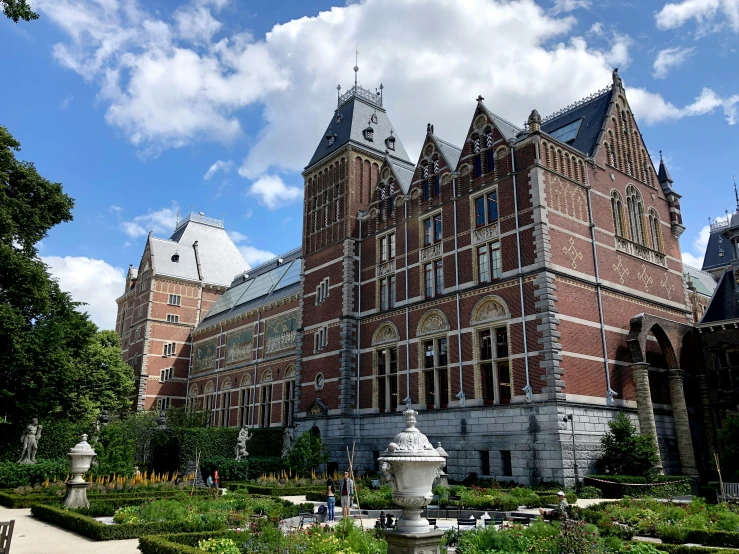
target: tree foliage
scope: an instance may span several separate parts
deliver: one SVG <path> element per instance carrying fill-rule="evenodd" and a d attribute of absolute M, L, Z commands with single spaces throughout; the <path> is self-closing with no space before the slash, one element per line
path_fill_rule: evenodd
<path fill-rule="evenodd" d="M 654 467 L 658 460 L 656 447 L 652 437 L 638 434 L 636 428 L 622 411 L 613 421 L 609 422 L 609 431 L 601 439 L 603 455 L 598 461 L 599 468 L 602 473 L 614 475 L 628 475 L 646 477 L 652 477 L 655 471 Z"/>
<path fill-rule="evenodd" d="M 287 460 L 289 467 L 295 472 L 302 476 L 308 476 L 322 464 L 328 462 L 329 456 L 324 442 L 318 434 L 311 432 L 305 432 L 298 437 L 293 446 L 288 453 Z"/>
<path fill-rule="evenodd" d="M 61 184 L 52 182 L 40 175 L 33 164 L 16 158 L 20 145 L 4 127 L 0 126 L 0 384 L 0 405 L 9 424 L 3 425 L 0 442 L 10 437 L 16 444 L 19 431 L 33 417 L 37 417 L 42 425 L 53 420 L 91 421 L 103 408 L 112 411 L 128 406 L 127 397 L 133 386 L 132 370 L 123 363 L 117 338 L 112 331 L 99 332 L 89 318 L 49 274 L 48 269 L 38 256 L 36 245 L 55 225 L 72 220 L 73 200 L 63 192 Z"/>
<path fill-rule="evenodd" d="M 38 19 L 38 14 L 32 11 L 26 0 L 0 0 L 0 5 L 2 6 L 4 14 L 16 24 L 20 20 L 29 21 Z"/>
<path fill-rule="evenodd" d="M 720 434 L 720 438 L 723 448 L 722 454 L 720 457 L 722 477 L 724 481 L 735 482 L 739 481 L 739 416 L 730 416 L 724 422 Z"/>

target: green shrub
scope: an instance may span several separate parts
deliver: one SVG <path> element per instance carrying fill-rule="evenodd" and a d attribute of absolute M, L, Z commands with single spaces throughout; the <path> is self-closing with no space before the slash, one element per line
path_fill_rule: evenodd
<path fill-rule="evenodd" d="M 712 547 L 705 547 L 665 544 L 656 545 L 660 552 L 666 552 L 669 554 L 736 554 L 735 550 L 724 549 Z M 630 543 L 631 546 L 636 543 Z"/>
<path fill-rule="evenodd" d="M 671 544 L 685 544 L 689 531 L 690 530 L 682 526 L 673 522 L 669 523 L 661 523 L 656 526 L 656 534 L 663 542 Z"/>
<path fill-rule="evenodd" d="M 202 551 L 220 554 L 240 554 L 240 550 L 233 539 L 222 537 L 220 538 L 213 538 L 199 541 L 198 546 Z"/>
<path fill-rule="evenodd" d="M 219 476 L 222 483 L 229 481 L 246 481 L 252 479 L 256 479 L 264 474 L 277 473 L 287 469 L 287 463 L 283 458 L 275 457 L 250 457 L 246 460 L 237 461 L 231 457 L 213 457 L 208 458 L 201 462 L 201 470 L 204 475 L 210 475 L 216 468 L 219 472 Z"/>
<path fill-rule="evenodd" d="M 578 497 L 584 499 L 597 499 L 601 498 L 601 491 L 598 487 L 592 486 L 585 486 L 580 489 L 578 493 Z"/>
<path fill-rule="evenodd" d="M 38 484 L 47 480 L 64 479 L 69 472 L 69 467 L 68 458 L 63 459 L 43 460 L 39 459 L 36 464 L 18 464 L 14 462 L 0 462 L 0 488 L 13 488 Z"/>
<path fill-rule="evenodd" d="M 329 457 L 324 441 L 318 434 L 308 431 L 299 436 L 288 453 L 287 460 L 289 466 L 293 472 L 301 476 L 308 476 L 320 466 L 328 461 Z"/>
<path fill-rule="evenodd" d="M 657 484 L 647 486 L 648 480 L 644 477 L 627 475 L 590 475 L 585 477 L 586 485 L 598 488 L 603 498 L 621 498 L 625 496 L 639 496 L 672 497 L 690 494 L 691 487 L 689 479 L 685 477 L 658 475 L 648 481 Z M 643 486 L 628 486 L 630 485 L 645 485 Z"/>
<path fill-rule="evenodd" d="M 639 434 L 635 427 L 624 413 L 620 412 L 614 421 L 609 422 L 609 430 L 601 439 L 602 456 L 597 462 L 600 471 L 607 474 L 622 475 L 651 476 L 655 475 L 655 465 L 658 459 L 657 448 L 651 436 Z"/>

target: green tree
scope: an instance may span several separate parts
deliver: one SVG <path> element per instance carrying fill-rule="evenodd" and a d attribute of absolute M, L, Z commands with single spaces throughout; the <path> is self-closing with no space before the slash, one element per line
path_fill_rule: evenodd
<path fill-rule="evenodd" d="M 39 259 L 35 245 L 57 224 L 72 220 L 73 200 L 63 192 L 62 186 L 40 176 L 33 164 L 15 158 L 21 146 L 4 127 L 0 126 L 0 405 L 9 422 L 0 435 L 0 443 L 8 440 L 13 447 L 9 450 L 0 444 L 0 450 L 7 456 L 16 455 L 18 431 L 31 417 L 38 417 L 41 423 L 54 419 L 91 420 L 102 409 L 115 410 L 125 405 L 133 383 L 132 371 L 122 364 L 117 339 L 112 332 L 99 333 L 89 318 L 49 274 L 47 266 Z"/>
<path fill-rule="evenodd" d="M 0 4 L 6 17 L 12 20 L 16 23 L 20 20 L 29 21 L 38 19 L 38 14 L 32 11 L 26 0 L 0 0 Z"/>
<path fill-rule="evenodd" d="M 309 431 L 299 436 L 288 453 L 287 460 L 289 467 L 295 472 L 302 476 L 308 476 L 322 464 L 328 462 L 329 456 L 326 450 L 325 443 L 319 435 Z"/>
<path fill-rule="evenodd" d="M 609 422 L 609 431 L 601 439 L 603 456 L 597 461 L 600 471 L 607 474 L 649 477 L 654 474 L 654 467 L 658 460 L 656 447 L 652 437 L 638 434 L 635 427 L 624 413 L 620 412 L 614 421 Z"/>
<path fill-rule="evenodd" d="M 720 439 L 723 447 L 721 456 L 720 457 L 722 477 L 725 482 L 737 482 L 739 479 L 739 416 L 732 416 L 725 419 L 720 434 Z"/>

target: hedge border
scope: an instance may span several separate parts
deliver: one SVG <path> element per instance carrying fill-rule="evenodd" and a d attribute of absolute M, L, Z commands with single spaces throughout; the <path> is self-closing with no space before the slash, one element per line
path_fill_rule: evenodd
<path fill-rule="evenodd" d="M 288 496 L 301 496 L 310 493 L 319 493 L 325 490 L 325 487 L 321 486 L 291 487 L 274 487 L 254 485 L 248 483 L 229 481 L 224 481 L 221 486 L 234 490 L 245 490 L 250 494 L 256 494 L 275 497 Z"/>
<path fill-rule="evenodd" d="M 694 529 L 687 531 L 684 541 L 681 543 L 694 543 L 703 545 L 708 547 L 729 548 L 735 549 L 739 548 L 739 532 L 734 532 L 717 530 L 713 531 L 707 531 Z M 666 541 L 662 536 L 660 538 L 666 543 Z"/>
<path fill-rule="evenodd" d="M 149 492 L 114 492 L 106 494 L 92 494 L 88 493 L 87 497 L 90 502 L 101 501 L 109 502 L 113 503 L 121 501 L 125 502 L 131 499 L 138 499 L 144 501 L 153 498 L 161 499 L 164 496 L 169 497 L 190 496 L 190 490 L 175 489 L 171 489 L 164 492 L 161 490 L 153 490 Z M 35 504 L 46 504 L 51 505 L 62 502 L 64 495 L 57 496 L 40 494 L 20 495 L 5 491 L 0 491 L 0 505 L 12 509 L 29 508 Z M 209 491 L 205 489 L 195 489 L 194 494 L 197 496 L 203 496 L 207 495 Z"/>
<path fill-rule="evenodd" d="M 725 554 L 736 553 L 736 550 L 716 547 L 700 546 L 693 546 L 677 545 L 662 543 L 663 544 L 648 543 L 660 550 L 669 554 Z M 637 543 L 641 541 L 630 541 L 633 543 Z"/>
<path fill-rule="evenodd" d="M 203 551 L 194 546 L 175 541 L 174 539 L 184 540 L 184 542 L 193 542 L 206 539 L 223 537 L 232 535 L 233 531 L 213 531 L 209 532 L 169 534 L 148 536 L 139 537 L 139 550 L 144 554 L 202 554 Z"/>
<path fill-rule="evenodd" d="M 156 522 L 136 524 L 106 525 L 91 517 L 62 508 L 41 504 L 35 504 L 30 507 L 32 515 L 41 520 L 61 527 L 67 530 L 87 537 L 96 541 L 119 540 L 139 538 L 145 535 L 179 532 L 191 532 L 195 531 L 189 523 L 183 522 L 174 523 L 168 522 Z"/>

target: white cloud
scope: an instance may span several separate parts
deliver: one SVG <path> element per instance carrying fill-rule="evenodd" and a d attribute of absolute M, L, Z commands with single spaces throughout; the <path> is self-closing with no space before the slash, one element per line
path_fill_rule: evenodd
<path fill-rule="evenodd" d="M 710 235 L 710 226 L 705 224 L 693 238 L 690 249 L 682 252 L 682 259 L 683 263 L 699 269 L 702 268 L 703 261 L 707 247 Z M 715 219 L 725 219 L 725 215 L 722 215 Z"/>
<path fill-rule="evenodd" d="M 222 160 L 218 160 L 212 164 L 203 177 L 204 180 L 210 180 L 218 171 L 222 171 L 225 173 L 229 172 L 233 166 L 233 161 L 229 160 L 226 161 Z"/>
<path fill-rule="evenodd" d="M 718 108 L 723 108 L 725 118 L 730 125 L 735 125 L 737 116 L 737 106 L 739 102 L 739 94 L 726 98 L 720 98 L 712 89 L 704 88 L 694 102 L 682 108 L 677 107 L 660 96 L 640 88 L 629 88 L 628 95 L 630 104 L 638 118 L 649 124 L 712 113 Z"/>
<path fill-rule="evenodd" d="M 163 208 L 159 210 L 138 216 L 129 221 L 120 222 L 120 229 L 131 238 L 137 238 L 141 236 L 147 235 L 150 230 L 156 234 L 165 235 L 171 234 L 175 228 L 177 217 L 178 207 L 174 202 L 171 208 Z"/>
<path fill-rule="evenodd" d="M 613 67 L 618 67 L 625 68 L 630 62 L 628 50 L 632 43 L 631 38 L 627 35 L 625 35 L 614 33 L 611 50 L 605 53 L 605 59 L 608 64 Z"/>
<path fill-rule="evenodd" d="M 118 214 L 124 211 L 125 210 L 121 207 L 116 205 L 111 205 L 108 211 Z"/>
<path fill-rule="evenodd" d="M 590 28 L 588 32 L 596 36 L 602 36 L 604 33 L 603 24 L 600 22 L 595 22 Z"/>
<path fill-rule="evenodd" d="M 716 18 L 720 14 L 726 18 L 729 24 L 735 32 L 739 32 L 739 0 L 684 0 L 677 3 L 667 3 L 655 16 L 658 28 L 666 30 L 678 28 L 685 24 L 688 20 L 695 19 L 699 27 L 699 31 L 704 32 Z"/>
<path fill-rule="evenodd" d="M 87 303 L 79 308 L 80 311 L 89 313 L 92 321 L 102 329 L 114 329 L 117 311 L 116 299 L 124 292 L 125 284 L 125 274 L 123 269 L 112 266 L 103 260 L 84 257 L 65 257 L 50 256 L 41 258 L 49 267 L 51 275 L 58 279 L 62 290 L 69 292 L 74 301 Z"/>
<path fill-rule="evenodd" d="M 694 49 L 692 48 L 669 48 L 659 51 L 653 65 L 655 78 L 661 79 L 666 77 L 670 69 L 677 67 L 683 63 L 692 53 Z"/>
<path fill-rule="evenodd" d="M 66 110 L 74 99 L 74 95 L 67 95 L 61 103 L 59 107 L 62 111 Z"/>
<path fill-rule="evenodd" d="M 683 264 L 685 264 L 698 269 L 701 269 L 703 264 L 703 255 L 699 256 L 696 256 L 688 252 L 683 252 L 681 256 Z"/>
<path fill-rule="evenodd" d="M 248 195 L 257 197 L 259 201 L 269 209 L 273 210 L 285 205 L 298 199 L 302 198 L 303 191 L 296 187 L 287 186 L 278 175 L 263 175 L 256 180 L 251 186 L 248 191 Z"/>
<path fill-rule="evenodd" d="M 238 247 L 245 260 L 246 260 L 250 267 L 253 267 L 275 258 L 275 254 L 269 251 L 261 250 L 251 246 L 245 245 Z"/>
<path fill-rule="evenodd" d="M 553 14 L 557 14 L 563 12 L 570 12 L 581 8 L 585 9 L 589 8 L 591 4 L 591 0 L 554 0 L 554 5 L 552 9 Z"/>
<path fill-rule="evenodd" d="M 228 234 L 232 241 L 237 244 L 245 241 L 249 238 L 245 235 L 237 231 L 229 231 Z"/>

